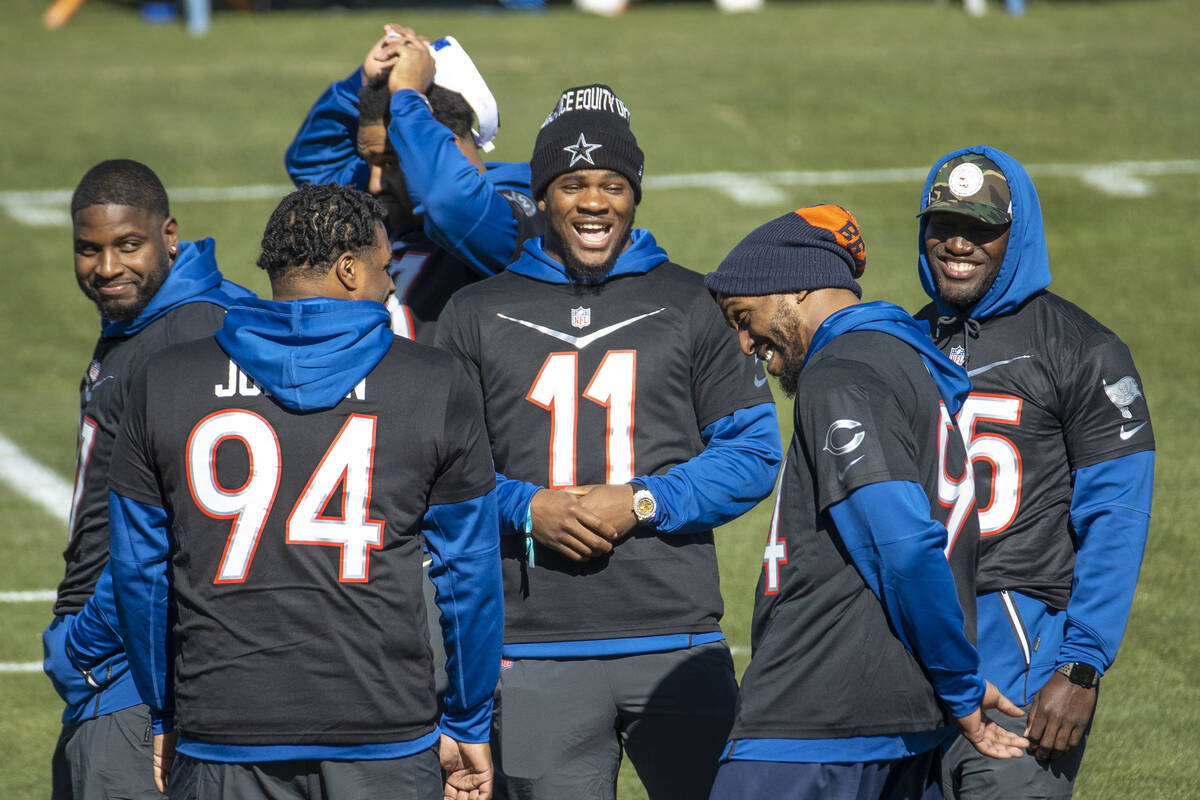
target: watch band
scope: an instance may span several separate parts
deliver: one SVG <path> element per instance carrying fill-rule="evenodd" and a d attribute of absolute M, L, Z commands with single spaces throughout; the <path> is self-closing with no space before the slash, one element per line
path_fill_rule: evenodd
<path fill-rule="evenodd" d="M 1100 677 L 1097 668 L 1083 662 L 1072 662 L 1059 666 L 1055 671 L 1066 677 L 1069 682 L 1082 688 L 1089 689 L 1098 685 Z"/>

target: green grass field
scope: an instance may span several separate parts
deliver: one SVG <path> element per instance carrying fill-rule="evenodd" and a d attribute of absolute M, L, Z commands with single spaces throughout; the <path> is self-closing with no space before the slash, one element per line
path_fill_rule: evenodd
<path fill-rule="evenodd" d="M 647 162 L 647 182 L 639 219 L 680 263 L 708 272 L 750 228 L 795 207 L 835 202 L 855 211 L 867 240 L 866 299 L 891 299 L 914 311 L 925 300 L 916 278 L 916 210 L 924 169 L 952 147 L 983 142 L 1005 149 L 1031 168 L 1044 206 L 1056 291 L 1081 304 L 1122 336 L 1135 354 L 1153 412 L 1159 450 L 1155 520 L 1122 656 L 1107 677 L 1077 793 L 1080 798 L 1191 798 L 1200 796 L 1200 740 L 1193 722 L 1200 699 L 1200 630 L 1195 576 L 1200 550 L 1192 515 L 1200 505 L 1200 368 L 1195 265 L 1200 245 L 1200 91 L 1200 5 L 1186 0 L 1031 3 L 1026 17 L 968 18 L 959 6 L 927 2 L 778 2 L 756 15 L 727 17 L 703 3 L 638 5 L 617 20 L 582 18 L 563 5 L 541 15 L 485 10 L 388 9 L 216 15 L 208 38 L 190 39 L 181 26 L 148 27 L 132 5 L 90 0 L 66 29 L 47 33 L 37 22 L 45 0 L 7 0 L 0 36 L 0 230 L 7 290 L 0 294 L 0 341 L 4 342 L 0 435 L 69 482 L 73 469 L 77 384 L 98 330 L 95 311 L 73 284 L 69 230 L 62 199 L 14 196 L 15 191 L 70 190 L 88 167 L 105 157 L 130 156 L 150 164 L 165 181 L 185 239 L 214 235 L 225 274 L 263 292 L 267 281 L 253 265 L 263 225 L 277 198 L 204 200 L 181 189 L 286 185 L 282 153 L 310 104 L 329 82 L 352 71 L 384 21 L 402 21 L 430 34 L 453 33 L 471 52 L 500 102 L 504 126 L 493 158 L 526 159 L 537 127 L 563 87 L 605 81 L 628 103 Z M 43 674 L 8 668 L 40 660 L 39 633 L 49 619 L 48 602 L 0 602 L 0 799 L 46 797 L 60 706 Z M 51 589 L 60 578 L 65 526 L 14 488 L 0 483 L 0 592 Z M 762 507 L 720 532 L 727 633 L 745 666 L 753 586 L 760 566 L 768 509 Z M 727 172 L 723 183 L 673 188 L 662 177 Z M 627 769 L 620 797 L 645 797 Z M 1101 168 L 1115 162 L 1159 162 L 1157 167 Z"/>

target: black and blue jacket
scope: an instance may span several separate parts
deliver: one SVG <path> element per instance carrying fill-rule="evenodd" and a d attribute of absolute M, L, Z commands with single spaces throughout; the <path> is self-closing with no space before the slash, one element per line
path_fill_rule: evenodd
<path fill-rule="evenodd" d="M 1040 202 L 1031 178 L 1014 158 L 993 147 L 977 146 L 948 152 L 934 163 L 921 194 L 924 209 L 937 167 L 961 153 L 981 153 L 1000 167 L 1012 192 L 1012 218 L 1005 255 L 992 285 L 971 308 L 959 309 L 940 298 L 924 249 L 924 221 L 918 239 L 920 280 L 933 302 L 918 314 L 939 347 L 965 364 L 973 383 L 972 396 L 959 420 L 971 441 L 977 476 L 982 536 L 978 592 L 979 643 L 984 675 L 1016 702 L 1028 703 L 1058 665 L 1080 660 L 1104 672 L 1113 662 L 1127 621 L 1148 530 L 1153 481 L 1154 441 L 1142 387 L 1127 347 L 1114 334 L 1077 306 L 1046 290 L 1052 280 Z"/>

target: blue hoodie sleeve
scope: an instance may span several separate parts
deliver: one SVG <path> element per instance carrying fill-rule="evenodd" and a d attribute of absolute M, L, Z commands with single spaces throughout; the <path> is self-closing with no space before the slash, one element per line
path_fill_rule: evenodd
<path fill-rule="evenodd" d="M 123 644 L 119 630 L 120 625 L 118 619 L 111 567 L 106 565 L 91 596 L 81 611 L 69 618 L 69 625 L 65 640 L 65 650 L 72 664 L 79 670 L 91 670 L 123 649 Z"/>
<path fill-rule="evenodd" d="M 523 534 L 533 496 L 545 487 L 519 480 L 507 478 L 497 471 L 496 475 L 497 485 L 496 489 L 501 535 Z"/>
<path fill-rule="evenodd" d="M 169 514 L 161 507 L 139 502 L 109 491 L 110 565 L 114 587 L 117 613 L 135 683 L 141 697 L 150 707 L 156 734 L 172 730 L 174 707 L 172 657 L 170 640 L 169 603 L 171 589 L 168 572 L 169 547 Z"/>
<path fill-rule="evenodd" d="M 436 120 L 421 95 L 411 89 L 392 94 L 389 139 L 396 153 L 416 215 L 423 217 L 425 233 L 435 242 L 486 277 L 500 271 L 514 258 L 519 232 L 519 226 L 511 205 L 457 147 L 452 131 Z"/>
<path fill-rule="evenodd" d="M 775 405 L 770 402 L 741 409 L 706 426 L 701 433 L 706 448 L 695 457 L 673 467 L 664 475 L 641 476 L 635 479 L 654 495 L 657 505 L 656 515 L 646 524 L 662 533 L 691 533 L 707 530 L 735 519 L 771 493 L 782 457 L 782 449 Z"/>
<path fill-rule="evenodd" d="M 494 691 L 499 677 L 504 615 L 500 568 L 500 555 L 496 516 L 496 493 L 493 489 L 483 496 L 457 503 L 430 505 L 423 519 L 422 528 L 432 559 L 430 576 L 435 586 L 447 659 L 446 670 L 448 681 L 442 725 L 443 731 L 455 740 L 475 743 L 489 741 Z"/>
<path fill-rule="evenodd" d="M 1077 543 L 1074 583 L 1067 609 L 1066 629 L 1058 660 L 1060 664 L 1081 660 L 1105 672 L 1114 660 L 1127 623 L 1147 539 L 1152 497 L 1155 456 L 1154 451 L 1143 451 L 1075 470 L 1070 517 Z"/>
<path fill-rule="evenodd" d="M 369 174 L 369 166 L 357 153 L 358 103 L 358 91 L 362 84 L 361 67 L 344 80 L 333 83 L 320 97 L 310 111 L 286 152 L 285 163 L 289 175 L 296 186 L 333 183 L 365 190 Z"/>
<path fill-rule="evenodd" d="M 947 535 L 945 528 L 929 516 L 929 501 L 918 484 L 906 481 L 888 481 L 861 486 L 828 510 L 858 570 L 880 600 L 903 643 L 928 671 L 937 694 L 957 718 L 977 710 L 984 694 L 984 680 L 979 673 L 979 656 L 964 634 L 964 616 L 958 600 L 954 580 L 943 550 Z"/>

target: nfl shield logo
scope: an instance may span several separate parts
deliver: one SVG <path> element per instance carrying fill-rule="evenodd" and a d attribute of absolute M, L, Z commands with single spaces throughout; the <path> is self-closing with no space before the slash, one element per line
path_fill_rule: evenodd
<path fill-rule="evenodd" d="M 591 321 L 591 313 L 590 308 L 581 307 L 571 308 L 571 326 L 581 329 L 589 326 Z"/>
<path fill-rule="evenodd" d="M 950 349 L 949 357 L 956 365 L 963 366 L 965 362 L 966 352 L 965 347 L 959 346 L 954 346 Z"/>

